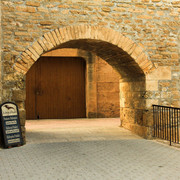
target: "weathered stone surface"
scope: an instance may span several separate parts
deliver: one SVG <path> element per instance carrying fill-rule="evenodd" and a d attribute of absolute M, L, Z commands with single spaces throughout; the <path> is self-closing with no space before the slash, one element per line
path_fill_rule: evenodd
<path fill-rule="evenodd" d="M 94 53 L 106 61 L 121 74 L 121 82 L 125 83 L 120 85 L 120 89 L 125 92 L 120 94 L 122 107 L 129 106 L 139 108 L 150 108 L 152 103 L 179 106 L 180 89 L 180 85 L 179 81 L 180 77 L 179 49 L 179 1 L 163 1 L 163 4 L 160 0 L 126 1 L 111 2 L 109 1 L 104 2 L 95 0 L 91 1 L 68 1 L 64 3 L 57 0 L 46 1 L 36 0 L 16 1 L 11 0 L 0 3 L 1 25 L 0 33 L 2 45 L 0 43 L 0 54 L 2 65 L 0 68 L 1 72 L 0 76 L 3 87 L 0 82 L 0 88 L 6 87 L 10 84 L 16 86 L 10 89 L 4 88 L 1 94 L 0 99 L 12 99 L 12 89 L 16 89 L 17 81 L 13 82 L 13 76 L 9 73 L 15 73 L 25 74 L 30 67 L 26 61 L 25 57 L 20 57 L 24 49 L 32 62 L 37 60 L 43 53 L 59 47 L 74 48 L 83 49 Z M 97 77 L 93 76 L 88 76 L 89 80 L 101 82 L 98 86 L 99 90 L 105 91 L 106 88 L 112 91 L 113 84 L 111 88 L 105 83 L 104 89 L 102 85 L 105 82 L 118 82 L 115 77 L 111 76 L 112 72 L 106 66 L 99 65 Z M 90 96 L 94 95 L 95 83 L 88 85 L 92 92 Z M 139 77 L 144 78 L 143 83 L 133 83 L 138 81 Z M 144 92 L 145 96 L 148 90 L 148 96 L 140 97 Z M 93 66 L 88 66 L 91 71 Z M 94 101 L 90 101 L 96 107 Z M 21 85 L 25 82 L 19 81 Z M 3 63 L 6 61 L 10 64 Z"/>
<path fill-rule="evenodd" d="M 25 92 L 22 90 L 14 90 L 12 94 L 12 100 L 14 101 L 21 102 L 19 101 L 24 101 L 25 99 Z"/>
<path fill-rule="evenodd" d="M 40 6 L 40 2 L 34 1 L 28 1 L 27 0 L 26 5 L 30 6 L 39 7 Z"/>
<path fill-rule="evenodd" d="M 21 126 L 25 126 L 26 115 L 26 111 L 23 109 L 19 109 L 19 113 L 20 121 Z"/>
<path fill-rule="evenodd" d="M 96 69 L 96 76 L 98 77 L 97 82 L 97 86 L 96 84 L 97 90 L 97 117 L 119 117 L 119 105 L 120 107 L 119 98 L 119 76 L 117 72 L 109 65 L 103 60 L 99 58 L 97 58 Z M 104 72 L 107 72 L 109 78 L 104 79 L 104 77 L 102 78 L 100 77 L 104 76 Z"/>
<path fill-rule="evenodd" d="M 147 80 L 146 83 L 146 91 L 158 91 L 158 80 Z"/>
<path fill-rule="evenodd" d="M 147 74 L 146 78 L 148 79 L 146 80 L 171 80 L 171 67 L 167 66 L 163 67 L 164 66 L 160 66 L 152 72 L 148 74 Z"/>

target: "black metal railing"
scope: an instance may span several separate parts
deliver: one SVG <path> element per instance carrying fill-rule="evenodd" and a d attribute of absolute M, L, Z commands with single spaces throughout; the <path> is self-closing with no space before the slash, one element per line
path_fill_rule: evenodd
<path fill-rule="evenodd" d="M 171 107 L 165 106 L 153 105 L 153 114 L 154 132 L 154 137 L 155 137 L 170 141 L 170 146 L 172 143 L 178 143 L 179 145 L 179 135 L 180 129 L 179 125 L 180 121 L 180 108 Z"/>

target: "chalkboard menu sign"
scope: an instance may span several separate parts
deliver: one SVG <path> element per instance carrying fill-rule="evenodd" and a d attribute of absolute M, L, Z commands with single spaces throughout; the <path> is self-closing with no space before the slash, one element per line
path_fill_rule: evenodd
<path fill-rule="evenodd" d="M 22 135 L 20 126 L 19 113 L 18 108 L 16 104 L 11 102 L 6 102 L 0 105 L 1 125 L 1 129 L 3 133 L 4 143 L 5 148 L 11 147 L 14 146 L 22 145 L 23 141 L 22 140 Z"/>

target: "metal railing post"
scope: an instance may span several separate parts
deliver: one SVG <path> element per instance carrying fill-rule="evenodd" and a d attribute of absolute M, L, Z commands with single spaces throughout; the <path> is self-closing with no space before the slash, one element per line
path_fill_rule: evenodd
<path fill-rule="evenodd" d="M 154 137 L 162 138 L 163 139 L 168 140 L 170 141 L 170 145 L 172 145 L 172 142 L 180 144 L 179 143 L 179 121 L 180 121 L 179 117 L 180 112 L 180 108 L 171 107 L 167 106 L 153 105 L 153 121 L 154 133 Z"/>
<path fill-rule="evenodd" d="M 169 121 L 170 133 L 170 147 L 171 145 L 171 111 L 169 107 Z"/>

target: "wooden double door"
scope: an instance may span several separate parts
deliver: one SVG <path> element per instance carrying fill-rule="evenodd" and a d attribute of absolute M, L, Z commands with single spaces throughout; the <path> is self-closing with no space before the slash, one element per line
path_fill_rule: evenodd
<path fill-rule="evenodd" d="M 84 59 L 75 57 L 41 57 L 30 69 L 27 73 L 26 76 L 26 119 L 51 119 L 82 118 L 86 117 L 85 89 L 85 63 Z"/>

